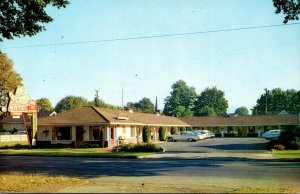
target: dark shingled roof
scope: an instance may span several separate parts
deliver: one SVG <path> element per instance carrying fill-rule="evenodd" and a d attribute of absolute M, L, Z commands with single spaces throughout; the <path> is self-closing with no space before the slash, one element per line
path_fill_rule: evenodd
<path fill-rule="evenodd" d="M 103 117 L 92 107 L 81 107 L 83 108 L 78 108 L 68 111 L 62 113 L 58 113 L 57 115 L 49 117 L 45 117 L 38 120 L 38 125 L 63 125 L 76 124 L 80 125 L 85 124 L 96 124 L 107 123 L 107 120 Z"/>
<path fill-rule="evenodd" d="M 113 109 L 95 108 L 98 112 L 102 115 L 111 123 L 125 123 L 129 124 L 130 123 L 134 123 L 142 125 L 163 126 L 189 126 L 188 124 L 178 118 L 174 117 L 167 116 L 155 114 L 150 114 L 138 112 L 131 112 L 124 110 Z M 118 117 L 123 117 L 128 119 L 126 120 L 119 120 Z"/>
<path fill-rule="evenodd" d="M 182 118 L 180 119 L 184 121 L 192 126 L 208 126 L 212 127 L 217 126 L 264 126 L 285 125 L 298 125 L 300 124 L 299 119 L 299 115 L 295 114 L 291 115 L 261 115 L 247 116 L 243 116 L 221 117 L 222 116 L 210 117 L 206 116 L 200 117 L 188 117 Z"/>
<path fill-rule="evenodd" d="M 135 112 L 130 113 L 129 111 L 114 109 L 110 109 L 91 107 L 82 107 L 58 114 L 55 116 L 38 119 L 38 125 L 65 125 L 76 124 L 80 125 L 85 124 L 113 124 L 134 125 L 142 125 L 165 126 L 190 126 L 183 121 L 175 117 L 164 116 L 160 115 Z"/>

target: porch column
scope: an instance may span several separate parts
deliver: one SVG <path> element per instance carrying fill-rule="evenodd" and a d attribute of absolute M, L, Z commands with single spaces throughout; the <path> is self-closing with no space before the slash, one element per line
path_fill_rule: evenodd
<path fill-rule="evenodd" d="M 71 132 L 72 138 L 71 137 L 72 141 L 76 141 L 76 126 L 72 126 Z"/>

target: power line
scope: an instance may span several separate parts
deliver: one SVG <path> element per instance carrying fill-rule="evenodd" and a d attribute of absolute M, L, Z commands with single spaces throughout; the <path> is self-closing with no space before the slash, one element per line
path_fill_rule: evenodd
<path fill-rule="evenodd" d="M 182 36 L 195 35 L 202 34 L 215 33 L 224 32 L 237 31 L 254 29 L 267 28 L 277 27 L 295 25 L 299 25 L 300 23 L 292 23 L 288 24 L 281 24 L 267 25 L 259 26 L 243 27 L 237 28 L 221 29 L 217 30 L 201 31 L 195 32 L 177 33 L 171 34 L 153 35 L 145 36 L 129 37 L 125 38 L 105 39 L 100 40 L 80 41 L 68 42 L 60 43 L 40 44 L 10 47 L 6 47 L 0 48 L 1 49 L 11 49 L 28 48 L 37 47 L 58 46 L 69 45 L 80 44 L 97 43 L 106 42 L 110 42 L 123 41 L 134 40 L 145 39 L 160 38 L 167 37 Z"/>

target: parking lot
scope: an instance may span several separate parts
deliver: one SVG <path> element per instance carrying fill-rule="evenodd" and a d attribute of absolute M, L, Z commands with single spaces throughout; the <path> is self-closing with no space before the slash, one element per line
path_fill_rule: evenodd
<path fill-rule="evenodd" d="M 148 156 L 148 158 L 181 158 L 185 159 L 190 158 L 210 158 L 215 157 L 222 158 L 235 157 L 245 159 L 275 159 L 272 155 L 270 150 L 267 150 L 266 144 L 268 141 L 264 139 L 258 138 L 214 138 L 212 139 L 208 139 L 202 140 L 195 142 L 189 142 L 185 141 L 179 142 L 159 142 L 158 144 L 165 149 L 164 153 Z"/>
<path fill-rule="evenodd" d="M 208 139 L 202 140 L 195 142 L 189 142 L 185 141 L 179 142 L 165 142 L 160 144 L 160 146 L 164 147 L 166 152 L 174 152 L 191 153 L 195 153 L 228 152 L 265 152 L 266 150 L 266 143 L 269 141 L 259 138 L 214 138 L 212 139 Z"/>

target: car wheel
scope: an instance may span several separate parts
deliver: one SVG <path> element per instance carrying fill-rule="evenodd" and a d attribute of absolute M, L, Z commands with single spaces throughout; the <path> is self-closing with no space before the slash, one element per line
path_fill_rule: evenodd
<path fill-rule="evenodd" d="M 168 141 L 171 142 L 175 141 L 174 140 L 172 137 L 168 137 Z"/>
<path fill-rule="evenodd" d="M 190 142 L 193 142 L 193 139 L 191 138 L 186 139 Z"/>

